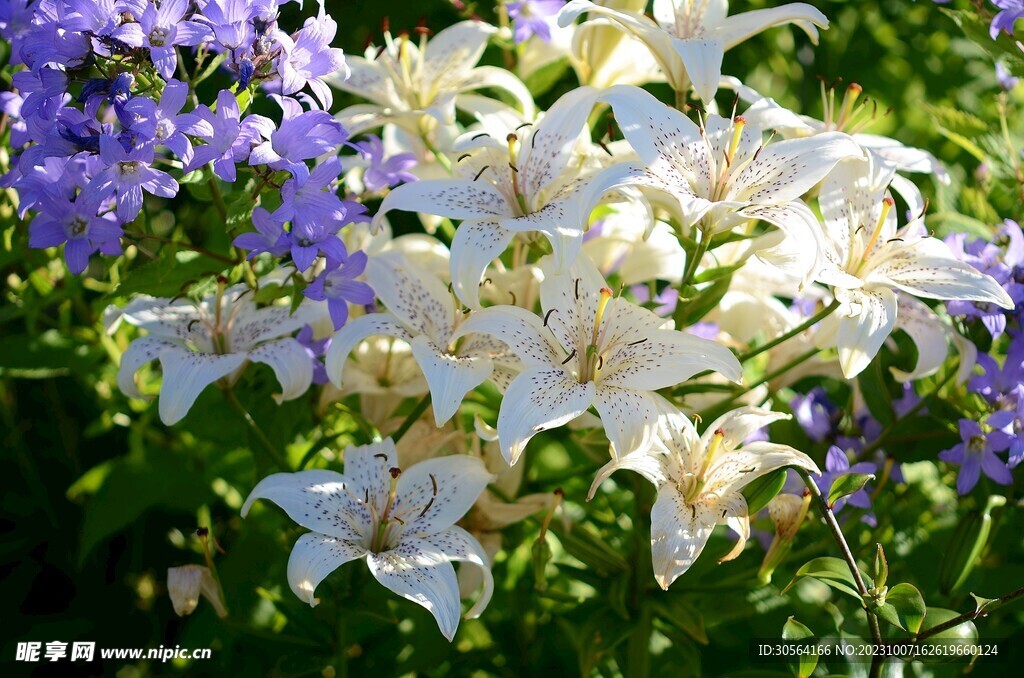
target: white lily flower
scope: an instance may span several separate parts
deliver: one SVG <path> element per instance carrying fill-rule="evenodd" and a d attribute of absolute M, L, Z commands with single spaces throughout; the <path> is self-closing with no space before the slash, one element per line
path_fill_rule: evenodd
<path fill-rule="evenodd" d="M 1013 309 L 1013 300 L 993 278 L 958 260 L 943 241 L 926 236 L 922 220 L 916 219 L 899 230 L 886 180 L 892 172 L 871 171 L 870 163 L 848 163 L 839 167 L 824 181 L 819 201 L 824 220 L 825 244 L 825 264 L 817 279 L 830 286 L 841 306 L 828 320 L 836 326 L 835 339 L 843 372 L 848 379 L 856 376 L 869 364 L 897 322 L 897 290 L 917 297 L 964 300 L 992 303 Z"/>
<path fill-rule="evenodd" d="M 665 590 L 696 561 L 716 525 L 725 524 L 740 536 L 736 546 L 723 560 L 731 559 L 741 552 L 750 533 L 748 509 L 741 490 L 757 478 L 785 467 L 796 467 L 820 475 L 819 469 L 809 457 L 789 446 L 763 441 L 743 443 L 755 432 L 773 422 L 790 416 L 753 407 L 744 407 L 724 414 L 709 425 L 700 437 L 686 415 L 672 409 L 662 413 L 659 431 L 660 446 L 651 449 L 646 460 L 633 459 L 605 471 L 605 476 L 617 468 L 627 468 L 642 474 L 658 487 L 657 498 L 651 513 L 652 564 L 657 583 Z"/>
<path fill-rule="evenodd" d="M 559 266 L 564 268 L 573 262 L 582 244 L 583 226 L 587 215 L 578 213 L 579 197 L 587 173 L 574 162 L 574 151 L 598 92 L 591 88 L 578 88 L 560 98 L 537 125 L 522 127 L 499 140 L 485 133 L 475 134 L 456 144 L 456 149 L 465 153 L 456 164 L 457 178 L 419 181 L 397 187 L 387 195 L 374 218 L 376 224 L 391 209 L 422 212 L 463 220 L 456 232 L 451 246 L 451 270 L 454 289 L 459 298 L 471 308 L 479 308 L 478 286 L 487 266 L 502 253 L 518 233 L 540 232 L 550 241 Z"/>
<path fill-rule="evenodd" d="M 615 457 L 650 444 L 656 420 L 657 404 L 652 391 L 677 384 L 708 368 L 738 382 L 743 371 L 733 354 L 722 345 L 665 327 L 666 320 L 613 294 L 593 264 L 581 256 L 569 272 L 549 275 L 541 284 L 542 318 L 516 306 L 497 306 L 474 312 L 456 332 L 456 337 L 473 332 L 492 335 L 516 353 L 526 368 L 512 380 L 501 404 L 497 425 L 501 450 L 509 464 L 515 464 L 530 439 L 538 432 L 567 424 L 594 406 L 599 413 Z"/>
<path fill-rule="evenodd" d="M 643 43 L 635 39 L 610 21 L 599 19 L 577 24 L 566 23 L 565 30 L 572 30 L 570 62 L 581 84 L 603 89 L 618 84 L 642 85 L 651 82 L 665 82 L 665 77 L 650 49 Z M 604 7 L 629 13 L 642 13 L 648 4 L 647 0 L 599 0 L 598 4 Z"/>
<path fill-rule="evenodd" d="M 451 642 L 457 630 L 460 613 L 460 597 L 453 562 L 466 562 L 478 566 L 484 574 L 483 593 L 465 617 L 476 618 L 487 605 L 494 588 L 487 556 L 475 538 L 454 523 L 467 512 L 492 478 L 480 459 L 462 454 L 428 460 L 399 470 L 394 444 L 389 438 L 379 443 L 346 449 L 344 475 L 326 469 L 274 474 L 260 481 L 247 498 L 240 512 L 244 519 L 257 499 L 267 499 L 278 505 L 298 524 L 313 531 L 300 537 L 292 550 L 287 569 L 290 588 L 299 598 L 313 606 L 319 603 L 314 590 L 330 573 L 349 561 L 364 558 L 373 576 L 388 589 L 432 612 L 443 635 Z"/>
<path fill-rule="evenodd" d="M 426 32 L 421 32 L 418 46 L 404 34 L 394 39 L 389 31 L 384 31 L 385 46 L 380 47 L 368 46 L 365 58 L 347 55 L 346 62 L 352 72 L 346 79 L 341 74 L 324 78 L 332 86 L 364 98 L 373 103 L 353 105 L 338 115 L 351 135 L 392 122 L 418 137 L 425 132 L 424 117 L 428 116 L 445 127 L 454 124 L 456 107 L 473 112 L 459 99 L 462 93 L 484 88 L 496 88 L 506 91 L 516 99 L 526 116 L 534 116 L 533 99 L 524 84 L 506 70 L 491 66 L 476 66 L 490 37 L 497 29 L 483 22 L 470 20 L 457 23 L 442 30 L 428 41 Z"/>
<path fill-rule="evenodd" d="M 817 27 L 828 28 L 828 20 L 820 11 L 805 3 L 791 3 L 775 8 L 755 10 L 728 17 L 728 0 L 653 0 L 654 21 L 643 14 L 643 8 L 633 12 L 616 10 L 585 0 L 571 0 L 562 10 L 558 19 L 560 25 L 567 25 L 585 13 L 605 18 L 647 46 L 674 90 L 683 93 L 691 84 L 704 103 L 711 103 L 718 89 L 724 52 L 768 28 L 792 23 L 803 30 L 816 45 L 818 37 Z"/>
<path fill-rule="evenodd" d="M 108 309 L 108 314 L 146 331 L 148 335 L 133 340 L 122 356 L 117 379 L 121 391 L 128 397 L 143 398 L 135 383 L 134 375 L 144 365 L 154 360 L 160 360 L 163 376 L 159 399 L 159 415 L 164 424 L 173 425 L 186 415 L 201 392 L 212 383 L 222 380 L 227 385 L 234 384 L 248 362 L 264 363 L 272 368 L 283 392 L 274 396 L 278 403 L 300 397 L 307 391 L 313 379 L 313 365 L 303 346 L 290 335 L 316 319 L 318 314 L 310 304 L 304 303 L 293 315 L 287 306 L 257 307 L 247 286 L 234 286 L 196 302 L 139 296 L 122 309 Z"/>
<path fill-rule="evenodd" d="M 493 359 L 507 355 L 509 350 L 486 336 L 476 336 L 457 342 L 464 334 L 456 332 L 464 317 L 461 308 L 442 281 L 398 252 L 387 252 L 369 259 L 365 275 L 388 312 L 368 314 L 349 321 L 335 335 L 325 357 L 326 370 L 332 382 L 340 388 L 345 382 L 345 364 L 352 350 L 369 336 L 384 335 L 403 340 L 411 346 L 413 356 L 423 373 L 429 387 L 436 425 L 440 426 L 454 416 L 466 393 L 480 385 L 496 370 L 495 380 L 510 381 L 511 373 L 499 365 L 497 370 Z"/>
<path fill-rule="evenodd" d="M 824 120 L 819 120 L 807 115 L 799 115 L 783 107 L 772 99 L 764 96 L 732 77 L 724 77 L 721 84 L 735 90 L 740 98 L 751 105 L 743 114 L 749 123 L 778 132 L 782 138 L 804 138 L 830 132 L 845 132 L 872 158 L 874 167 L 884 172 L 892 171 L 930 174 L 946 185 L 951 181 L 941 162 L 926 150 L 910 147 L 888 137 L 863 132 L 875 121 L 878 106 L 869 100 L 860 100 L 863 89 L 855 83 L 848 86 L 841 101 L 836 102 L 834 89 L 821 85 Z M 923 210 L 924 202 L 919 189 L 911 182 L 901 176 L 893 176 L 891 188 L 907 201 L 910 210 L 916 213 Z"/>
<path fill-rule="evenodd" d="M 761 129 L 748 124 L 741 116 L 733 120 L 710 114 L 702 127 L 638 87 L 616 86 L 603 93 L 599 99 L 610 104 L 620 128 L 641 161 L 616 164 L 594 177 L 582 198 L 585 214 L 606 192 L 624 186 L 640 185 L 668 193 L 677 200 L 685 228 L 697 224 L 707 237 L 757 219 L 779 228 L 787 237 L 781 244 L 759 251 L 757 256 L 805 280 L 816 271 L 821 240 L 817 219 L 801 198 L 845 158 L 863 158 L 862 150 L 845 133 L 827 133 L 812 138 L 763 144 Z"/>
<path fill-rule="evenodd" d="M 672 227 L 664 221 L 655 221 L 652 229 L 648 230 L 646 222 L 648 206 L 635 202 L 607 204 L 594 212 L 600 217 L 592 221 L 584 240 L 583 251 L 602 273 L 618 272 L 622 284 L 628 286 L 654 280 L 662 280 L 678 283 L 681 279 L 685 266 L 685 253 Z"/>

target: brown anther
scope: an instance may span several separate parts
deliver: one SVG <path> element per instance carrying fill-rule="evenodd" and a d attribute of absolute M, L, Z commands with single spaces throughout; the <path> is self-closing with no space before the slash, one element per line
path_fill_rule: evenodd
<path fill-rule="evenodd" d="M 553 308 L 548 310 L 544 316 L 543 321 L 543 327 L 547 327 L 550 317 L 550 316 L 557 310 Z"/>
<path fill-rule="evenodd" d="M 417 25 L 414 29 L 414 32 L 419 35 L 426 35 L 428 36 L 433 35 L 433 31 L 427 26 L 427 21 L 426 17 L 421 17 Z"/>
<path fill-rule="evenodd" d="M 885 197 L 882 202 L 886 205 L 890 207 L 891 207 L 895 204 L 893 198 L 889 197 Z"/>
<path fill-rule="evenodd" d="M 402 473 L 400 468 L 396 467 L 391 467 L 389 470 L 390 476 L 391 474 L 392 479 L 397 479 Z"/>
<path fill-rule="evenodd" d="M 225 276 L 221 275 L 217 276 L 216 281 L 219 285 L 224 285 L 228 284 L 228 280 Z"/>
<path fill-rule="evenodd" d="M 388 458 L 386 454 L 380 453 L 373 455 L 376 459 L 377 458 L 381 459 L 386 462 Z"/>
<path fill-rule="evenodd" d="M 381 28 L 384 33 L 389 32 L 390 28 L 390 18 L 386 16 L 381 19 Z"/>
<path fill-rule="evenodd" d="M 854 92 L 858 94 L 863 92 L 863 87 L 856 83 L 852 83 L 848 86 L 848 90 Z"/>
<path fill-rule="evenodd" d="M 196 536 L 202 539 L 208 538 L 209 533 L 209 529 L 206 527 L 199 527 L 196 531 Z"/>
<path fill-rule="evenodd" d="M 564 497 L 564 492 L 562 488 L 561 487 L 557 487 L 552 493 L 559 497 Z"/>
<path fill-rule="evenodd" d="M 435 475 L 431 473 L 427 475 L 430 477 L 432 485 L 432 492 L 435 497 L 438 492 L 438 484 Z"/>
<path fill-rule="evenodd" d="M 518 141 L 518 135 L 513 132 L 512 132 L 507 135 L 506 140 L 507 142 L 511 143 L 517 141 Z"/>

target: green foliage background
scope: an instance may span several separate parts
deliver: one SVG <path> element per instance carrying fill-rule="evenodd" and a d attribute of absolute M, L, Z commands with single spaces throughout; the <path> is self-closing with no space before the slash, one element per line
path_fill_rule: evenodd
<path fill-rule="evenodd" d="M 755 585 L 762 551 L 752 546 L 736 562 L 715 564 L 731 543 L 718 532 L 697 565 L 665 594 L 650 577 L 648 528 L 632 520 L 654 501 L 649 487 L 623 474 L 588 506 L 582 501 L 605 448 L 562 433 L 546 435 L 529 456 L 525 492 L 564 488 L 572 517 L 583 520 L 571 537 L 556 525 L 543 593 L 530 559 L 540 522 L 532 519 L 507 531 L 505 552 L 494 566 L 498 590 L 483 619 L 464 623 L 454 645 L 445 644 L 428 613 L 385 592 L 356 564 L 345 567 L 321 586 L 322 605 L 311 611 L 287 590 L 284 564 L 299 530 L 280 512 L 264 506 L 243 522 L 237 514 L 243 497 L 265 471 L 251 460 L 247 428 L 233 417 L 214 388 L 206 391 L 183 424 L 166 429 L 153 408 L 124 398 L 113 383 L 119 346 L 102 332 L 102 309 L 134 289 L 174 295 L 182 282 L 209 270 L 213 262 L 168 254 L 116 284 L 66 276 L 62 264 L 28 248 L 24 229 L 5 203 L 0 211 L 3 300 L 0 310 L 0 470 L 6 479 L 0 514 L 0 591 L 5 625 L 0 660 L 14 676 L 29 667 L 12 665 L 16 641 L 90 640 L 102 647 L 213 647 L 213 660 L 194 664 L 90 665 L 92 671 L 123 675 L 207 674 L 312 676 L 333 674 L 516 675 L 792 675 L 787 664 L 760 664 L 747 656 L 750 638 L 778 638 L 790 614 L 817 633 L 864 632 L 858 604 L 808 580 L 779 594 L 801 563 L 814 556 L 836 554 L 828 534 L 815 520 L 800 532 L 793 553 L 768 587 Z M 871 130 L 935 152 L 951 168 L 953 184 L 939 191 L 926 181 L 937 231 L 955 228 L 987 233 L 992 222 L 1021 215 L 1021 196 L 1011 188 L 1020 150 L 1020 92 L 1008 100 L 1011 151 L 1000 128 L 992 57 L 1017 50 L 1005 40 L 982 49 L 931 2 L 902 0 L 813 1 L 833 22 L 816 50 L 790 28 L 773 30 L 727 53 L 725 69 L 785 105 L 816 116 L 821 110 L 818 77 L 859 82 L 887 115 Z M 989 545 L 967 583 L 952 595 L 938 592 L 938 568 L 957 522 L 980 501 L 978 492 L 960 503 L 932 464 L 908 466 L 909 485 L 876 498 L 880 526 L 872 531 L 853 517 L 845 526 L 860 561 L 869 563 L 877 540 L 887 544 L 891 582 L 912 581 L 932 606 L 968 611 L 971 591 L 994 597 L 1024 584 L 1021 513 L 1013 498 L 998 512 Z M 275 407 L 269 396 L 276 386 L 269 371 L 249 370 L 239 391 L 248 408 L 295 460 L 356 437 L 339 416 L 316 428 L 313 397 Z M 204 601 L 192 617 L 177 619 L 163 588 L 167 566 L 203 562 L 194 530 L 208 524 L 226 553 L 216 558 L 231 615 L 222 622 Z M 335 45 L 356 53 L 388 14 L 393 28 L 413 27 L 422 15 L 435 30 L 459 18 L 443 0 L 361 2 L 328 0 L 328 9 L 341 25 Z M 902 460 L 930 459 L 956 438 L 945 425 L 954 413 L 936 400 L 893 449 Z M 979 622 L 983 638 L 1003 638 L 1020 665 L 1024 606 L 1006 608 Z M 223 230 L 206 222 L 199 191 L 176 224 L 198 245 L 224 246 Z M 782 424 L 772 435 L 823 458 L 796 426 Z M 956 675 L 963 666 L 911 666 L 907 675 Z M 537 102 L 544 106 L 573 84 L 570 72 Z M 1002 675 L 1011 665 L 975 667 L 975 675 Z M 849 402 L 846 386 L 830 384 L 837 402 Z M 649 647 L 636 639 L 646 624 L 655 630 Z M 760 1 L 732 3 L 734 11 L 774 4 Z M 839 666 L 831 670 L 856 676 L 865 666 Z M 1019 56 L 1007 64 L 1022 75 Z"/>

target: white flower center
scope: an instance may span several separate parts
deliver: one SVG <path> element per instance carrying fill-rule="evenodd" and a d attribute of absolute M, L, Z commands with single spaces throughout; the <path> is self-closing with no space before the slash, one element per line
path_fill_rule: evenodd
<path fill-rule="evenodd" d="M 154 47 L 160 47 L 164 46 L 169 34 L 169 30 L 162 27 L 155 27 L 151 32 L 148 37 L 150 45 Z"/>

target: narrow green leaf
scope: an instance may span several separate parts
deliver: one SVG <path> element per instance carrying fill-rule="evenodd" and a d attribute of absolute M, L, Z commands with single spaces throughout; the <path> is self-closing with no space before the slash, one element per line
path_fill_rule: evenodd
<path fill-rule="evenodd" d="M 814 578 L 837 590 L 848 594 L 860 601 L 861 597 L 857 587 L 856 582 L 845 561 L 839 558 L 831 557 L 819 557 L 807 562 L 798 570 L 793 579 L 787 586 L 784 592 L 793 586 L 797 580 L 807 577 Z"/>
<path fill-rule="evenodd" d="M 845 474 L 837 478 L 833 483 L 829 493 L 827 501 L 830 507 L 834 506 L 839 499 L 849 496 L 862 489 L 867 483 L 876 477 L 872 474 Z"/>

